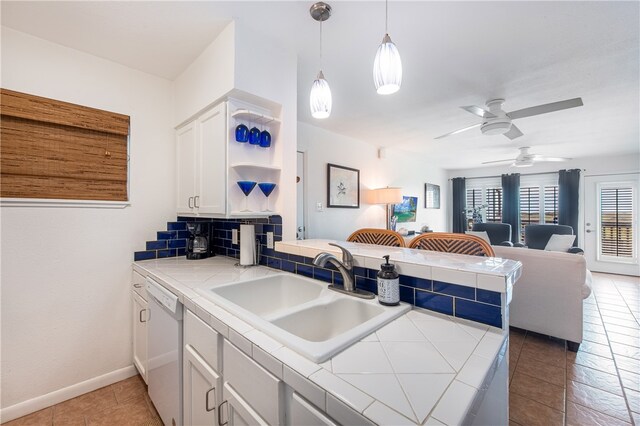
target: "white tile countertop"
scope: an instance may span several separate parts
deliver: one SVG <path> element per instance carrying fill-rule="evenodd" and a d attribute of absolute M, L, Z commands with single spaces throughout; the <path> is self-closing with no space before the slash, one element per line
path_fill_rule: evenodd
<path fill-rule="evenodd" d="M 237 260 L 219 256 L 202 260 L 188 260 L 183 257 L 142 261 L 132 264 L 135 271 L 153 278 L 178 296 L 185 306 L 273 374 L 293 386 L 308 389 L 307 395 L 315 395 L 313 402 L 332 416 L 339 417 L 344 403 L 364 417 L 361 421 L 387 425 L 418 424 L 460 424 L 474 416 L 499 363 L 506 362 L 508 333 L 496 328 L 415 308 L 406 314 L 384 326 L 322 364 L 312 362 L 226 311 L 198 293 L 197 289 L 284 272 L 260 266 L 245 268 L 235 266 Z"/>
<path fill-rule="evenodd" d="M 455 254 L 397 247 L 387 247 L 334 240 L 318 239 L 275 242 L 275 251 L 312 258 L 321 252 L 329 252 L 341 259 L 341 250 L 329 243 L 337 244 L 350 251 L 354 258 L 354 265 L 366 268 L 379 269 L 382 256 L 389 255 L 391 260 L 396 266 L 398 273 L 429 279 L 445 281 L 465 286 L 478 288 L 503 293 L 508 293 L 521 274 L 521 262 L 508 259 Z"/>

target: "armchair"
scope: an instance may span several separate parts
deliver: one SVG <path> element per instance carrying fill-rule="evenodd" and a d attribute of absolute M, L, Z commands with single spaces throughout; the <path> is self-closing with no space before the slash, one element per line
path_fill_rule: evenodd
<path fill-rule="evenodd" d="M 535 225 L 526 225 L 524 229 L 525 233 L 524 241 L 524 245 L 531 249 L 544 250 L 549 240 L 553 234 L 566 235 L 573 235 L 573 228 L 567 225 L 545 224 L 537 224 Z M 568 250 L 568 253 L 579 254 L 583 254 L 584 252 L 581 248 L 573 247 Z"/>
<path fill-rule="evenodd" d="M 513 246 L 510 240 L 511 238 L 511 225 L 507 223 L 474 223 L 471 231 L 485 231 L 487 234 L 492 245 Z"/>

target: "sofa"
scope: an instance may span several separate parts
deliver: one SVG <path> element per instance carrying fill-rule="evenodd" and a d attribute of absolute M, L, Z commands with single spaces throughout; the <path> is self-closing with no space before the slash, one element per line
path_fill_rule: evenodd
<path fill-rule="evenodd" d="M 587 268 L 584 256 L 575 254 L 514 247 L 492 246 L 497 257 L 520 261 L 523 265 L 521 278 L 514 284 L 509 311 L 509 324 L 512 326 L 566 340 L 570 350 L 577 351 L 582 340 L 583 332 L 583 300 L 591 294 L 591 274 Z"/>

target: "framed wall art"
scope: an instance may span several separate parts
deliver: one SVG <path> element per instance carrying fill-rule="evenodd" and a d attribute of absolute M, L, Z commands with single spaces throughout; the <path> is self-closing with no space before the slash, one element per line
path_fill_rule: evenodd
<path fill-rule="evenodd" d="M 440 186 L 435 184 L 425 183 L 425 208 L 430 209 L 440 209 Z"/>
<path fill-rule="evenodd" d="M 359 184 L 359 170 L 328 163 L 327 174 L 327 207 L 332 208 L 359 208 L 360 201 Z"/>

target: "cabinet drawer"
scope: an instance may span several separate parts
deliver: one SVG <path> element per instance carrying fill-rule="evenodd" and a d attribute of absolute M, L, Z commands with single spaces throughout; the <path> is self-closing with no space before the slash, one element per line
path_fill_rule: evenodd
<path fill-rule="evenodd" d="M 134 291 L 141 297 L 146 301 L 148 301 L 147 296 L 145 282 L 145 277 L 136 271 L 132 271 L 132 290 Z"/>
<path fill-rule="evenodd" d="M 220 371 L 221 367 L 219 362 L 220 358 L 219 350 L 220 348 L 220 343 L 222 339 L 220 335 L 188 309 L 184 318 L 184 345 L 191 345 L 201 357 L 212 367 L 217 371 Z"/>
<path fill-rule="evenodd" d="M 329 418 L 326 414 L 306 400 L 296 392 L 294 392 L 290 401 L 290 424 L 293 425 L 320 426 L 337 426 L 337 424 Z"/>
<path fill-rule="evenodd" d="M 230 343 L 224 339 L 224 370 L 223 374 L 225 382 L 229 383 L 251 406 L 266 422 L 272 425 L 279 425 L 284 423 L 284 414 L 280 402 L 283 383 L 268 372 Z"/>

